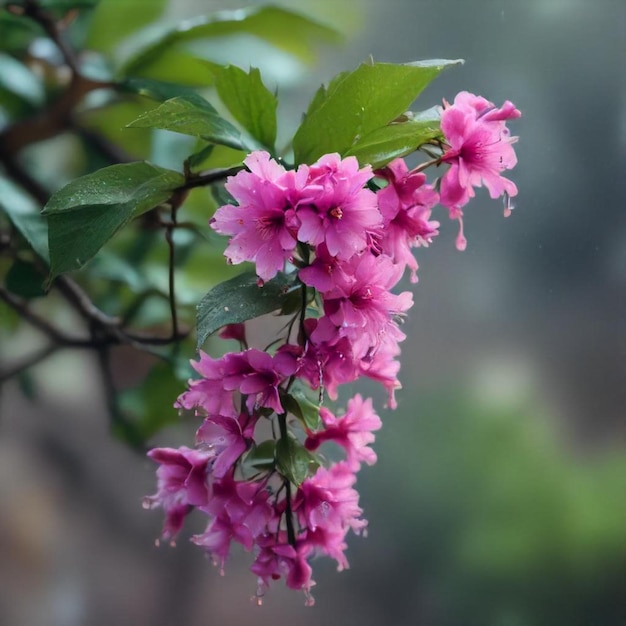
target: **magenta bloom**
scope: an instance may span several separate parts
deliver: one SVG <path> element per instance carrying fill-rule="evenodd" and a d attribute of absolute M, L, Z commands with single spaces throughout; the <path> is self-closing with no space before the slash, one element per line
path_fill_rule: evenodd
<path fill-rule="evenodd" d="M 155 448 L 148 452 L 148 456 L 161 465 L 157 470 L 158 488 L 157 493 L 144 499 L 143 503 L 145 508 L 153 508 L 162 507 L 166 514 L 162 535 L 165 539 L 175 537 L 180 530 L 186 515 L 195 506 L 201 506 L 207 504 L 209 497 L 209 491 L 207 483 L 208 464 L 214 456 L 211 451 L 194 450 L 183 446 L 179 449 L 165 448 Z"/>
<path fill-rule="evenodd" d="M 294 355 L 282 352 L 277 354 L 273 357 L 267 353 L 256 349 L 251 349 L 241 353 L 247 363 L 239 373 L 230 377 L 225 383 L 229 388 L 236 388 L 243 394 L 248 396 L 247 403 L 248 410 L 252 412 L 256 405 L 271 408 L 280 414 L 284 411 L 279 398 L 278 386 L 296 371 L 297 364 Z"/>
<path fill-rule="evenodd" d="M 265 281 L 271 279 L 284 267 L 285 261 L 291 258 L 297 242 L 296 236 L 299 225 L 295 210 L 299 202 L 308 200 L 306 188 L 308 168 L 302 165 L 297 171 L 287 171 L 265 152 L 252 152 L 244 161 L 249 171 L 241 171 L 224 185 L 239 205 L 225 205 L 217 210 L 211 222 L 211 227 L 219 233 L 232 236 L 224 255 L 235 265 L 247 260 L 255 262 L 258 276 Z"/>
<path fill-rule="evenodd" d="M 295 505 L 301 526 L 307 528 L 309 540 L 318 550 L 336 559 L 341 570 L 349 565 L 343 554 L 345 547 L 344 537 L 351 528 L 358 535 L 367 525 L 367 521 L 361 518 L 362 510 L 358 505 L 359 495 L 353 487 L 356 477 L 345 461 L 333 465 L 328 469 L 320 467 L 314 476 L 303 482 L 296 496 Z"/>
<path fill-rule="evenodd" d="M 251 550 L 257 537 L 263 532 L 272 516 L 272 510 L 267 501 L 269 493 L 258 484 L 236 481 L 229 474 L 219 480 L 214 480 L 212 487 L 212 495 L 206 506 L 202 507 L 203 511 L 214 517 L 203 534 L 192 536 L 192 542 L 205 548 L 222 570 L 229 553 L 231 541 L 235 541 L 243 545 L 246 550 Z"/>
<path fill-rule="evenodd" d="M 346 277 L 338 275 L 334 288 L 324 295 L 324 308 L 325 316 L 319 320 L 318 325 L 311 337 L 315 342 L 328 340 L 330 334 L 334 333 L 337 339 L 347 337 L 353 346 L 355 360 L 362 358 L 375 349 L 380 342 L 381 335 L 387 332 L 387 326 L 395 324 L 393 318 L 406 312 L 412 305 L 412 294 L 408 291 L 396 296 L 389 291 L 401 277 L 402 267 L 393 264 L 389 257 L 382 255 L 377 257 L 367 252 L 352 258 L 342 266 Z"/>
<path fill-rule="evenodd" d="M 438 202 L 439 196 L 432 186 L 425 184 L 426 178 L 424 174 L 409 171 L 403 159 L 395 159 L 384 169 L 376 174 L 387 179 L 389 184 L 377 193 L 379 209 L 383 217 L 383 227 L 378 245 L 383 253 L 389 256 L 394 263 L 408 266 L 411 271 L 411 282 L 417 282 L 416 272 L 418 265 L 411 251 L 411 247 L 427 246 L 438 233 L 439 222 L 430 221 L 431 210 Z"/>
<path fill-rule="evenodd" d="M 298 541 L 295 547 L 287 543 L 286 531 L 281 531 L 277 534 L 268 534 L 257 541 L 260 550 L 250 570 L 258 576 L 258 584 L 257 597 L 259 602 L 265 591 L 269 587 L 270 581 L 284 577 L 288 587 L 292 589 L 303 590 L 307 598 L 306 605 L 311 606 L 315 603 L 310 593 L 310 589 L 316 584 L 312 579 L 312 570 L 308 562 L 311 549 L 305 542 Z"/>
<path fill-rule="evenodd" d="M 377 459 L 375 452 L 367 445 L 376 441 L 372 431 L 381 429 L 382 424 L 378 415 L 374 412 L 371 399 L 365 400 L 358 394 L 348 401 L 346 414 L 338 418 L 325 408 L 320 409 L 320 416 L 325 428 L 317 433 L 309 433 L 305 444 L 308 449 L 314 450 L 324 441 L 333 441 L 345 449 L 347 467 L 352 471 L 359 471 L 361 461 L 373 466 Z"/>
<path fill-rule="evenodd" d="M 232 369 L 231 359 L 237 355 L 228 354 L 220 359 L 214 359 L 200 350 L 200 361 L 191 363 L 194 368 L 203 378 L 189 381 L 189 389 L 181 394 L 174 405 L 178 408 L 190 410 L 195 409 L 200 409 L 207 415 L 213 414 L 233 417 L 237 415 L 233 402 L 233 390 L 224 388 L 224 380 L 227 369 Z"/>
<path fill-rule="evenodd" d="M 255 420 L 251 420 L 245 415 L 240 416 L 239 419 L 218 415 L 214 415 L 206 418 L 196 433 L 196 445 L 202 450 L 213 453 L 214 457 L 212 472 L 216 478 L 222 478 L 248 447 L 253 433 Z M 246 421 L 250 422 L 243 430 L 241 422 Z"/>
<path fill-rule="evenodd" d="M 520 117 L 521 113 L 511 102 L 507 101 L 499 109 L 482 97 L 462 91 L 455 98 L 453 105 L 445 104 L 441 120 L 441 127 L 447 146 L 441 160 L 451 166 L 441 180 L 440 203 L 451 210 L 454 218 L 459 216 L 458 210 L 474 196 L 474 187 L 486 186 L 492 198 L 496 198 L 506 193 L 510 196 L 517 195 L 517 188 L 513 182 L 502 176 L 502 171 L 515 167 L 517 160 L 512 144 L 517 141 L 517 137 L 511 137 L 506 125 L 507 120 Z"/>
<path fill-rule="evenodd" d="M 318 190 L 307 203 L 302 202 L 297 211 L 297 216 L 300 221 L 298 240 L 314 246 L 325 243 L 330 256 L 345 260 L 369 246 L 370 236 L 378 230 L 382 221 L 377 206 L 375 193 L 363 187 L 373 175 L 370 166 L 359 169 L 358 162 L 354 156 L 342 160 L 338 154 L 329 154 L 320 158 L 309 170 L 309 181 L 311 188 Z"/>
<path fill-rule="evenodd" d="M 358 362 L 352 357 L 353 351 L 350 341 L 345 337 L 337 338 L 335 328 L 331 326 L 331 333 L 327 340 L 319 336 L 313 339 L 318 323 L 317 319 L 310 318 L 305 320 L 304 327 L 308 338 L 304 350 L 300 347 L 289 344 L 282 348 L 297 356 L 297 368 L 296 375 L 307 382 L 311 389 L 318 390 L 321 384 L 332 401 L 337 399 L 337 389 L 339 385 L 352 382 L 358 378 L 359 372 Z"/>

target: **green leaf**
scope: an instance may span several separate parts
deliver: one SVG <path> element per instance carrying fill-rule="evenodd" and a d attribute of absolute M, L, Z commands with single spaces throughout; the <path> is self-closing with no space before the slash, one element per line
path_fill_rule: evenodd
<path fill-rule="evenodd" d="M 167 363 L 160 363 L 154 366 L 146 378 L 138 387 L 119 393 L 120 408 L 129 415 L 136 432 L 143 440 L 147 440 L 163 428 L 179 421 L 177 413 L 173 406 L 173 400 L 184 391 L 186 385 L 174 376 L 171 365 Z"/>
<path fill-rule="evenodd" d="M 257 140 L 265 147 L 272 151 L 276 140 L 277 122 L 276 118 L 277 98 L 266 88 L 261 79 L 260 72 L 257 68 L 251 68 L 249 74 L 235 66 L 231 65 L 226 67 L 217 66 L 214 71 L 216 79 L 215 85 L 219 96 L 221 100 L 236 120 Z"/>
<path fill-rule="evenodd" d="M 41 259 L 49 264 L 48 239 L 48 226 L 41 214 L 38 205 L 34 202 L 16 186 L 6 179 L 0 177 L 0 208 L 7 216 L 11 222 Z"/>
<path fill-rule="evenodd" d="M 202 346 L 210 334 L 228 324 L 243 322 L 280 309 L 284 301 L 292 290 L 297 287 L 295 274 L 290 275 L 280 274 L 260 287 L 258 283 L 259 279 L 254 272 L 248 272 L 235 277 L 218 285 L 206 294 L 199 304 L 197 312 L 197 321 L 198 349 Z"/>
<path fill-rule="evenodd" d="M 320 420 L 319 416 L 320 406 L 308 397 L 302 389 L 294 385 L 288 394 L 281 395 L 281 402 L 286 410 L 300 420 L 305 427 L 309 430 L 314 431 L 318 429 Z"/>
<path fill-rule="evenodd" d="M 85 48 L 106 52 L 112 51 L 120 41 L 140 28 L 158 19 L 161 15 L 166 5 L 166 0 L 100 0 L 93 15 Z"/>
<path fill-rule="evenodd" d="M 231 124 L 216 114 L 214 108 L 200 96 L 181 96 L 164 101 L 160 106 L 145 113 L 126 126 L 136 128 L 158 128 L 202 138 L 212 143 L 225 145 L 237 149 L 244 149 L 240 132 Z"/>
<path fill-rule="evenodd" d="M 293 145 L 296 163 L 311 163 L 324 154 L 334 152 L 345 154 L 363 137 L 376 130 L 388 125 L 405 112 L 420 93 L 444 68 L 462 61 L 434 60 L 401 65 L 382 63 L 364 64 L 352 72 L 342 74 L 323 91 L 318 91 L 307 115 L 294 136 Z"/>
<path fill-rule="evenodd" d="M 0 86 L 21 99 L 31 105 L 42 105 L 45 96 L 44 89 L 41 80 L 27 67 L 22 63 L 8 54 L 0 53 Z"/>
<path fill-rule="evenodd" d="M 159 102 L 163 102 L 170 99 L 182 96 L 192 100 L 195 98 L 201 98 L 194 89 L 175 83 L 164 81 L 145 78 L 127 78 L 117 83 L 117 88 L 122 92 L 131 93 L 143 96 Z M 203 105 L 216 113 L 214 108 L 207 102 L 203 99 Z"/>
<path fill-rule="evenodd" d="M 45 295 L 43 287 L 45 276 L 36 268 L 34 264 L 17 259 L 13 264 L 9 270 L 6 277 L 6 288 L 13 293 L 21 297 L 28 299 L 38 297 Z"/>
<path fill-rule="evenodd" d="M 292 437 L 280 438 L 276 443 L 276 468 L 287 480 L 299 487 L 307 477 L 313 475 L 319 466 L 319 463 L 313 455 L 308 451 L 304 447 L 301 443 Z"/>
<path fill-rule="evenodd" d="M 26 49 L 35 37 L 43 34 L 43 30 L 40 25 L 31 20 L 25 19 L 12 14 L 6 11 L 0 11 L 0 49 L 15 52 L 21 51 Z"/>
<path fill-rule="evenodd" d="M 80 268 L 95 255 L 98 251 L 113 235 L 133 218 L 157 206 L 168 199 L 174 190 L 185 182 L 179 173 L 161 168 L 145 162 L 114 165 L 74 180 L 53 195 L 44 209 L 44 214 L 48 216 L 51 269 L 50 280 L 62 273 Z"/>
<path fill-rule="evenodd" d="M 335 30 L 301 15 L 278 7 L 267 6 L 231 11 L 223 11 L 210 15 L 184 21 L 172 30 L 160 33 L 137 53 L 127 60 L 122 70 L 124 75 L 145 75 L 153 65 L 158 63 L 162 55 L 183 44 L 196 41 L 242 34 L 249 34 L 264 40 L 305 62 L 311 62 L 314 58 L 313 49 L 316 44 L 337 43 L 342 39 Z"/>
<path fill-rule="evenodd" d="M 344 156 L 356 156 L 361 164 L 370 164 L 374 168 L 382 167 L 395 158 L 402 157 L 413 152 L 422 145 L 431 140 L 441 136 L 440 123 L 440 115 L 436 106 L 403 122 L 391 124 L 375 130 L 359 140 L 346 152 Z"/>
<path fill-rule="evenodd" d="M 275 461 L 275 449 L 276 443 L 274 439 L 270 439 L 253 446 L 249 452 L 246 455 L 244 462 L 248 465 L 259 470 L 270 470 L 274 467 Z"/>

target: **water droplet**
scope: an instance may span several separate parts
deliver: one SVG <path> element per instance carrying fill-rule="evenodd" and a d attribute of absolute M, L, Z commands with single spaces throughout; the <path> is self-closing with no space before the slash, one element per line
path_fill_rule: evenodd
<path fill-rule="evenodd" d="M 152 501 L 150 497 L 144 497 L 142 501 L 142 508 L 143 508 L 146 510 L 152 509 L 151 508 Z"/>
<path fill-rule="evenodd" d="M 175 548 L 176 546 L 177 545 L 175 540 L 171 540 L 169 543 L 169 545 L 171 548 Z"/>
<path fill-rule="evenodd" d="M 159 548 L 161 544 L 160 539 L 158 538 L 156 538 L 154 542 L 155 547 Z"/>

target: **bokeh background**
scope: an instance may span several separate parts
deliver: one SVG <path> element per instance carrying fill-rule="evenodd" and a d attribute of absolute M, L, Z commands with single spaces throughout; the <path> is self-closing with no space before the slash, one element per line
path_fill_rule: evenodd
<path fill-rule="evenodd" d="M 465 58 L 465 66 L 446 71 L 419 99 L 423 109 L 466 89 L 496 102 L 511 99 L 524 114 L 513 126 L 519 163 L 512 175 L 520 190 L 512 217 L 503 219 L 502 206 L 483 193 L 466 210 L 467 251 L 455 251 L 456 225 L 441 214 L 441 235 L 430 248 L 418 250 L 420 280 L 406 327 L 398 411 L 381 411 L 384 427 L 377 438 L 378 465 L 362 470 L 358 487 L 370 526 L 368 539 L 352 538 L 348 555 L 352 568 L 339 574 L 323 558 L 314 563 L 316 607 L 305 610 L 302 596 L 276 585 L 260 610 L 249 599 L 256 589 L 247 554 L 235 551 L 223 578 L 187 539 L 197 519 L 175 549 L 154 547 L 162 516 L 141 509 L 141 496 L 154 491 L 154 466 L 109 435 L 105 398 L 89 356 L 63 353 L 37 368 L 38 395 L 28 401 L 15 383 L 3 386 L 0 399 L 0 624 L 8 626 L 275 624 L 466 626 L 623 626 L 626 622 L 626 227 L 626 79 L 626 4 L 621 0 L 302 0 L 281 3 L 316 17 L 347 34 L 344 45 L 322 50 L 316 66 L 304 67 L 255 42 L 243 40 L 221 50 L 226 60 L 259 67 L 280 88 L 283 136 L 288 139 L 316 86 L 372 55 L 375 60 L 401 62 L 427 58 Z M 175 0 L 168 9 L 169 18 L 187 17 L 218 9 L 248 6 L 255 2 Z M 163 431 L 153 443 L 174 446 L 190 440 L 191 425 Z M 126 353 L 118 354 L 119 381 L 134 374 Z M 356 385 L 349 392 L 373 393 L 381 407 L 384 399 L 378 390 Z M 10 360 L 9 337 L 1 337 L 0 357 Z"/>

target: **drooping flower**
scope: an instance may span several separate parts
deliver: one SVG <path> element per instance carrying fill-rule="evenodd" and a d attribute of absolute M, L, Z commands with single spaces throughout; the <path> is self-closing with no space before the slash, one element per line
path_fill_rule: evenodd
<path fill-rule="evenodd" d="M 344 277 L 338 275 L 333 289 L 324 294 L 323 302 L 325 315 L 320 319 L 311 339 L 315 341 L 327 341 L 334 333 L 336 338 L 347 337 L 352 345 L 354 359 L 361 359 L 376 349 L 381 340 L 381 336 L 387 332 L 387 326 L 395 324 L 394 317 L 404 314 L 412 305 L 412 294 L 408 291 L 395 296 L 390 290 L 400 279 L 403 267 L 393 264 L 389 257 L 382 255 L 376 257 L 368 252 L 353 257 L 343 265 Z"/>
<path fill-rule="evenodd" d="M 505 193 L 511 196 L 517 195 L 517 188 L 513 182 L 503 176 L 502 172 L 515 166 L 517 159 L 512 144 L 517 141 L 517 137 L 511 137 L 505 121 L 520 117 L 521 113 L 511 102 L 507 101 L 499 108 L 484 98 L 467 92 L 461 92 L 455 98 L 453 105 L 444 102 L 444 107 L 441 119 L 441 130 L 444 135 L 446 147 L 441 161 L 450 164 L 450 168 L 442 177 L 440 191 L 440 203 L 451 211 L 451 217 L 458 219 L 462 214 L 460 210 L 475 194 L 474 187 L 486 186 L 492 198 L 497 198 Z"/>
<path fill-rule="evenodd" d="M 383 218 L 383 223 L 378 244 L 380 250 L 391 258 L 394 263 L 407 265 L 411 271 L 411 282 L 417 282 L 417 262 L 411 251 L 411 247 L 427 246 L 438 233 L 439 222 L 430 220 L 431 210 L 438 202 L 439 196 L 432 186 L 426 184 L 426 177 L 423 173 L 409 171 L 403 159 L 396 159 L 375 173 L 388 181 L 388 185 L 377 192 L 378 205 Z"/>
<path fill-rule="evenodd" d="M 237 419 L 230 417 L 218 415 L 211 415 L 206 418 L 196 433 L 196 444 L 200 450 L 213 452 L 214 458 L 212 472 L 216 478 L 222 478 L 248 447 L 251 441 L 255 420 L 244 414 Z"/>
<path fill-rule="evenodd" d="M 280 349 L 293 353 L 297 359 L 297 364 L 296 376 L 306 381 L 311 389 L 316 390 L 322 387 L 332 400 L 337 400 L 337 389 L 339 385 L 349 383 L 357 379 L 359 375 L 358 361 L 353 358 L 353 350 L 350 341 L 345 337 L 337 338 L 334 327 L 330 327 L 331 333 L 327 338 L 318 335 L 316 339 L 312 338 L 318 325 L 318 319 L 309 318 L 304 321 L 304 327 L 307 338 L 304 347 L 287 344 Z"/>
<path fill-rule="evenodd" d="M 157 471 L 157 493 L 144 499 L 143 504 L 146 509 L 162 507 L 166 514 L 162 535 L 166 539 L 171 539 L 177 535 L 181 528 L 185 517 L 194 507 L 205 505 L 209 498 L 209 490 L 207 482 L 207 476 L 208 466 L 214 455 L 212 451 L 190 449 L 184 446 L 177 449 L 169 448 L 154 448 L 148 452 L 148 456 L 160 465 Z"/>
<path fill-rule="evenodd" d="M 359 494 L 353 487 L 356 477 L 345 461 L 333 465 L 328 469 L 320 467 L 314 476 L 305 480 L 300 486 L 295 498 L 294 505 L 301 527 L 306 528 L 308 541 L 318 551 L 330 556 L 338 561 L 339 569 L 347 568 L 348 564 L 343 553 L 345 546 L 344 537 L 351 528 L 358 535 L 366 528 L 368 522 L 361 517 L 363 510 L 358 506 Z"/>
<path fill-rule="evenodd" d="M 316 584 L 312 577 L 312 569 L 308 561 L 311 551 L 311 547 L 303 541 L 297 541 L 295 546 L 288 543 L 285 531 L 280 531 L 276 534 L 269 533 L 257 540 L 257 544 L 260 548 L 255 560 L 250 569 L 258 576 L 257 599 L 259 603 L 271 581 L 284 577 L 286 585 L 292 589 L 303 590 L 307 598 L 306 605 L 311 606 L 315 603 L 310 593 L 310 589 Z"/>
<path fill-rule="evenodd" d="M 309 432 L 305 444 L 308 449 L 315 450 L 323 441 L 333 441 L 346 450 L 346 459 L 347 467 L 352 471 L 359 471 L 361 461 L 373 466 L 377 459 L 375 452 L 368 446 L 376 440 L 373 432 L 381 428 L 382 424 L 378 415 L 374 412 L 371 399 L 363 400 L 362 395 L 358 394 L 348 401 L 346 413 L 338 418 L 329 410 L 324 407 L 320 410 L 320 417 L 324 428 L 318 432 Z"/>

